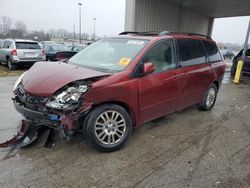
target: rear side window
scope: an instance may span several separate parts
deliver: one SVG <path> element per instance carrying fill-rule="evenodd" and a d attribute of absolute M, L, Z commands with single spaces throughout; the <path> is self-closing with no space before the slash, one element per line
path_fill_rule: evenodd
<path fill-rule="evenodd" d="M 16 49 L 41 49 L 40 45 L 38 43 L 26 42 L 16 42 Z"/>
<path fill-rule="evenodd" d="M 9 48 L 11 44 L 11 42 L 9 41 L 5 41 L 3 47 L 4 48 Z"/>
<path fill-rule="evenodd" d="M 203 41 L 206 48 L 209 60 L 209 62 L 221 61 L 222 59 L 221 55 L 220 54 L 217 46 L 213 43 L 205 41 Z"/>
<path fill-rule="evenodd" d="M 2 40 L 0 43 L 0 48 L 4 48 L 3 47 L 4 42 Z"/>
<path fill-rule="evenodd" d="M 200 40 L 186 39 L 180 39 L 179 41 L 178 39 L 179 55 L 180 65 L 183 66 L 187 66 L 199 64 L 205 63 L 206 59 L 205 56 L 205 52 L 202 44 Z"/>

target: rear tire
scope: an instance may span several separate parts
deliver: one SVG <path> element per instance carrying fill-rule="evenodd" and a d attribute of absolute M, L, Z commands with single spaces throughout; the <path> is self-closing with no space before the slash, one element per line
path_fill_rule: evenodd
<path fill-rule="evenodd" d="M 199 109 L 203 111 L 208 111 L 212 109 L 216 101 L 217 97 L 218 89 L 217 87 L 213 82 L 209 87 L 206 93 L 202 102 L 199 106 Z"/>
<path fill-rule="evenodd" d="M 14 66 L 10 58 L 7 58 L 7 65 L 9 69 L 9 70 L 13 70 L 17 68 L 16 67 L 15 64 Z"/>
<path fill-rule="evenodd" d="M 85 119 L 83 127 L 83 133 L 86 141 L 96 149 L 100 151 L 106 152 L 110 152 L 118 150 L 122 148 L 126 143 L 131 133 L 132 129 L 132 123 L 131 118 L 127 111 L 122 107 L 118 105 L 112 104 L 108 104 L 97 107 L 90 112 Z"/>

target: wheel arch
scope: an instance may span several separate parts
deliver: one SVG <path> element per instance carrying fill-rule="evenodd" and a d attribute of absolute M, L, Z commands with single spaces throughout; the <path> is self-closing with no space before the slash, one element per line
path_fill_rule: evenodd
<path fill-rule="evenodd" d="M 6 64 L 9 58 L 10 59 L 11 59 L 9 55 L 6 55 Z"/>
<path fill-rule="evenodd" d="M 217 88 L 217 90 L 219 90 L 220 84 L 221 83 L 217 80 L 213 81 L 213 84 L 215 84 Z"/>
<path fill-rule="evenodd" d="M 131 118 L 133 125 L 134 127 L 136 124 L 137 123 L 135 114 L 130 106 L 124 102 L 120 101 L 108 101 L 106 102 L 99 103 L 97 104 L 93 104 L 92 108 L 95 108 L 102 105 L 109 104 L 114 104 L 122 107 L 127 111 Z"/>

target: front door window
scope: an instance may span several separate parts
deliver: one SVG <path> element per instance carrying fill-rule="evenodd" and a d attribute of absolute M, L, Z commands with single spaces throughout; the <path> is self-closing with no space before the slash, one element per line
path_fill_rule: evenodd
<path fill-rule="evenodd" d="M 150 62 L 154 64 L 156 73 L 161 72 L 163 72 L 169 69 L 175 68 L 176 67 L 176 63 L 174 55 L 174 46 L 172 41 L 165 41 L 157 44 L 151 49 L 143 59 L 143 62 Z"/>

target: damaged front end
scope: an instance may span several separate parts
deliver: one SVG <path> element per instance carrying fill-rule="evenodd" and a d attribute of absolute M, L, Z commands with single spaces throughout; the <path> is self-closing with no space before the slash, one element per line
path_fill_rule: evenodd
<path fill-rule="evenodd" d="M 38 130 L 42 127 L 46 127 L 50 128 L 50 133 L 46 142 L 45 146 L 50 148 L 53 144 L 56 130 L 59 134 L 59 135 L 65 138 L 69 139 L 82 127 L 78 122 L 80 117 L 83 113 L 91 108 L 91 103 L 84 102 L 83 95 L 85 93 L 90 89 L 92 82 L 99 80 L 99 78 L 92 79 L 81 81 L 76 81 L 69 84 L 60 89 L 51 97 L 33 96 L 26 92 L 21 82 L 18 84 L 14 90 L 14 98 L 12 98 L 15 109 L 26 119 L 23 121 L 21 129 L 14 138 L 4 143 L 0 144 L 0 147 L 6 147 L 19 146 L 23 147 L 33 142 L 38 136 Z"/>

